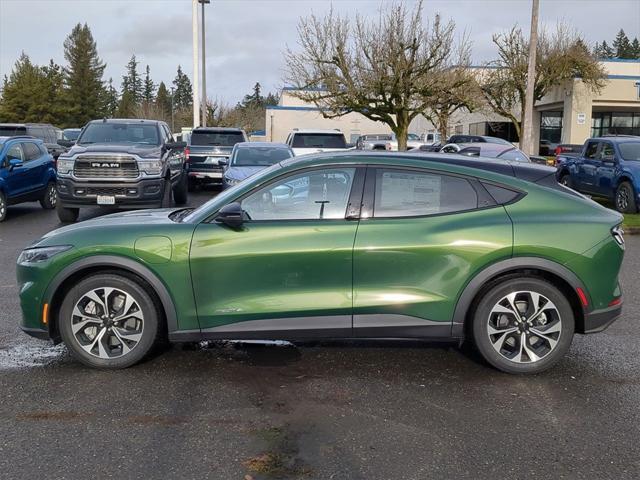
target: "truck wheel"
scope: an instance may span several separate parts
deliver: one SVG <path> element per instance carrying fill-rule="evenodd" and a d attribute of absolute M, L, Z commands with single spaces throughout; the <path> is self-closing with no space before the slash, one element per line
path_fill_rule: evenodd
<path fill-rule="evenodd" d="M 559 182 L 562 185 L 568 188 L 573 188 L 570 174 L 566 173 L 565 173 L 561 175 Z"/>
<path fill-rule="evenodd" d="M 615 197 L 615 204 L 616 210 L 622 213 L 637 213 L 637 207 L 635 199 L 635 193 L 632 185 L 629 182 L 625 181 L 620 183 L 620 184 L 616 190 Z"/>
<path fill-rule="evenodd" d="M 43 196 L 40 200 L 40 203 L 43 208 L 48 210 L 52 209 L 56 207 L 57 199 L 57 192 L 55 182 L 49 182 Z"/>
<path fill-rule="evenodd" d="M 0 222 L 4 221 L 6 217 L 7 208 L 7 204 L 6 199 L 3 193 L 1 191 L 0 194 Z"/>
<path fill-rule="evenodd" d="M 57 214 L 59 218 L 62 223 L 73 223 L 77 221 L 79 216 L 79 208 L 69 208 L 63 207 L 58 201 L 56 207 Z"/>
<path fill-rule="evenodd" d="M 161 199 L 160 204 L 160 208 L 167 208 L 171 207 L 172 197 L 172 191 L 171 182 L 168 178 L 163 181 L 163 190 Z"/>
<path fill-rule="evenodd" d="M 188 176 L 183 172 L 177 184 L 173 190 L 173 196 L 174 200 L 177 205 L 183 205 L 187 203 L 188 199 Z"/>

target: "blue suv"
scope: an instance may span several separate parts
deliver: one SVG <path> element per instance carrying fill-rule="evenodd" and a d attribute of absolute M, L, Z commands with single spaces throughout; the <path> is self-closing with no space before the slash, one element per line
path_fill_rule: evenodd
<path fill-rule="evenodd" d="M 616 209 L 623 213 L 636 213 L 640 204 L 640 136 L 605 136 L 588 139 L 585 143 L 581 152 L 577 154 L 562 154 L 557 156 L 557 178 L 559 182 L 582 193 L 607 198 L 613 201 Z"/>
<path fill-rule="evenodd" d="M 39 201 L 44 209 L 54 209 L 57 201 L 56 182 L 56 173 L 54 159 L 48 152 L 42 140 L 27 136 L 9 137 L 0 137 L 0 222 L 6 218 L 8 205 L 32 201 Z"/>

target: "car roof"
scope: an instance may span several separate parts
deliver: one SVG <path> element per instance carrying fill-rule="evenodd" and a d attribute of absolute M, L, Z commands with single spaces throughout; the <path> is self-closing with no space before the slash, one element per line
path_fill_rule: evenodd
<path fill-rule="evenodd" d="M 6 143 L 7 141 L 16 140 L 26 140 L 31 141 L 37 143 L 42 143 L 44 142 L 40 139 L 36 137 L 25 135 L 18 135 L 14 136 L 0 136 L 0 143 Z"/>
<path fill-rule="evenodd" d="M 276 149 L 291 149 L 288 145 L 284 143 L 270 142 L 239 142 L 235 144 L 236 147 L 241 148 L 262 147 L 260 148 L 270 147 Z"/>
<path fill-rule="evenodd" d="M 243 132 L 243 129 L 236 127 L 195 127 L 191 132 L 191 133 L 200 132 L 215 132 L 226 131 Z"/>
<path fill-rule="evenodd" d="M 636 142 L 640 141 L 640 136 L 620 135 L 605 135 L 605 136 L 588 139 L 590 140 L 607 139 L 605 140 L 613 141 L 617 143 L 621 143 Z"/>
<path fill-rule="evenodd" d="M 344 133 L 340 130 L 332 129 L 295 129 L 291 132 L 295 134 L 298 133 L 321 134 L 342 134 Z"/>
<path fill-rule="evenodd" d="M 75 128 L 69 128 L 63 129 L 64 132 L 69 131 L 80 131 L 83 129 L 81 128 L 77 128 L 73 127 Z"/>
<path fill-rule="evenodd" d="M 110 118 L 108 119 L 98 119 L 87 122 L 90 124 L 102 123 L 113 124 L 140 124 L 157 125 L 165 122 L 157 120 L 141 119 L 121 118 L 123 119 L 115 118 Z"/>
<path fill-rule="evenodd" d="M 48 123 L 0 123 L 0 127 L 22 127 L 35 126 L 48 127 L 52 127 L 54 126 Z"/>

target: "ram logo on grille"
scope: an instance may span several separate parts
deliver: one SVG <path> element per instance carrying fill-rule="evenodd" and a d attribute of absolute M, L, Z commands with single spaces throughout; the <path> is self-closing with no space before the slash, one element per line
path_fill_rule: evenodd
<path fill-rule="evenodd" d="M 106 162 L 92 162 L 91 165 L 92 168 L 120 168 L 120 163 Z"/>

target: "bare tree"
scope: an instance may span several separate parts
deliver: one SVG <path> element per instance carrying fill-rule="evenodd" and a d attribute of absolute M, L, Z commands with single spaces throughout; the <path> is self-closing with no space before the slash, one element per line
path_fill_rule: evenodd
<path fill-rule="evenodd" d="M 298 28 L 300 50 L 295 51 L 289 48 L 285 51 L 286 67 L 285 82 L 297 88 L 293 95 L 318 106 L 325 118 L 335 118 L 355 111 L 372 120 L 386 123 L 397 136 L 399 150 L 406 150 L 408 128 L 412 120 L 428 108 L 428 100 L 437 91 L 439 74 L 456 64 L 454 34 L 455 26 L 454 22 L 443 23 L 438 15 L 428 24 L 423 18 L 422 0 L 411 11 L 402 3 L 395 4 L 382 10 L 377 21 L 368 21 L 358 15 L 354 22 L 331 11 L 322 19 L 314 15 L 300 20 Z"/>
<path fill-rule="evenodd" d="M 605 86 L 605 71 L 574 30 L 563 24 L 559 24 L 551 35 L 543 28 L 538 39 L 534 85 L 534 101 L 540 100 L 554 87 L 559 86 L 578 77 L 590 89 L 596 93 Z M 498 60 L 489 63 L 486 70 L 480 76 L 483 95 L 489 107 L 496 113 L 510 119 L 513 123 L 520 138 L 524 113 L 525 97 L 528 74 L 528 43 L 519 27 L 514 27 L 509 31 L 502 34 L 494 35 L 493 40 L 498 49 Z"/>

